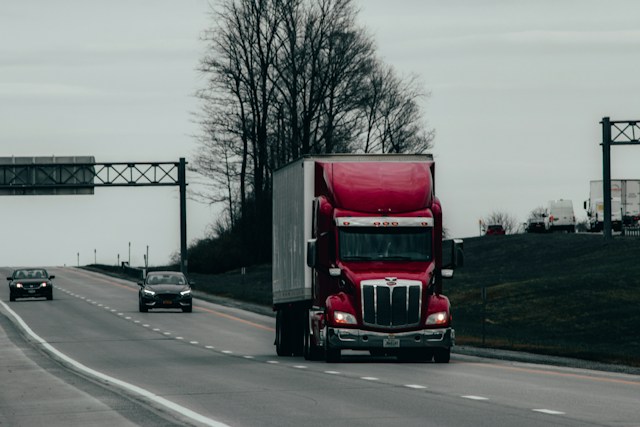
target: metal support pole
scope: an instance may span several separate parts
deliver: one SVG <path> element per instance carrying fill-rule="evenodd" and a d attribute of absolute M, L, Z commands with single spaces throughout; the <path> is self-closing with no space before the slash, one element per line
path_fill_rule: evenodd
<path fill-rule="evenodd" d="M 609 117 L 603 117 L 602 122 L 602 132 L 603 138 L 602 142 L 603 156 L 603 201 L 604 211 L 603 234 L 605 240 L 612 240 L 611 207 L 611 186 L 610 165 L 611 137 L 611 126 Z"/>
<path fill-rule="evenodd" d="M 186 205 L 186 162 L 185 158 L 180 158 L 178 170 L 178 183 L 180 191 L 180 247 L 180 269 L 182 273 L 186 275 L 188 271 L 187 242 L 187 228 Z"/>

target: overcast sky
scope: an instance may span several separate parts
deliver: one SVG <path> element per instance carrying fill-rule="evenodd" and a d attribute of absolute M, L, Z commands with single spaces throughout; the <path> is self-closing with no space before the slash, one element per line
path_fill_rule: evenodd
<path fill-rule="evenodd" d="M 418 74 L 431 96 L 424 103 L 428 124 L 436 130 L 435 147 L 437 193 L 443 203 L 445 226 L 453 237 L 478 236 L 478 220 L 494 211 L 508 212 L 523 223 L 530 211 L 552 199 L 572 199 L 577 218 L 585 218 L 582 202 L 588 198 L 589 180 L 601 179 L 601 120 L 605 115 L 618 120 L 640 119 L 638 96 L 640 92 L 640 3 L 636 1 L 563 0 L 514 1 L 360 0 L 360 21 L 376 39 L 380 56 L 404 75 Z M 179 157 L 193 158 L 197 128 L 190 116 L 199 109 L 193 93 L 205 84 L 196 68 L 205 48 L 198 35 L 211 25 L 207 0 L 88 1 L 84 0 L 34 1 L 4 0 L 0 6 L 0 156 L 95 156 L 96 161 L 177 161 Z M 94 262 L 109 263 L 127 259 L 131 241 L 131 262 L 140 265 L 148 245 L 151 264 L 164 264 L 179 247 L 179 210 L 177 189 L 163 188 L 96 189 L 94 196 L 0 197 L 0 265 L 74 265 Z M 640 178 L 640 147 L 614 147 L 612 158 L 612 178 Z M 188 207 L 188 240 L 204 237 L 218 210 L 189 200 Z"/>

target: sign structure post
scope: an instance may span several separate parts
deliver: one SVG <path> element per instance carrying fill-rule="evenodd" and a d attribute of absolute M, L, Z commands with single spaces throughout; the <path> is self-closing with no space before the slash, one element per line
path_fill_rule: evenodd
<path fill-rule="evenodd" d="M 603 152 L 603 201 L 604 213 L 603 234 L 605 240 L 612 240 L 611 207 L 611 153 L 610 155 L 611 146 L 620 145 L 636 145 L 640 144 L 640 128 L 639 126 L 640 120 L 633 120 L 613 121 L 608 117 L 603 117 L 601 122 L 603 139 L 601 144 Z"/>
<path fill-rule="evenodd" d="M 157 186 L 180 186 L 180 237 L 181 271 L 187 275 L 186 198 L 186 158 L 180 158 L 178 162 L 134 162 L 96 163 L 94 156 L 82 156 L 80 157 L 0 157 L 0 195 L 46 195 L 77 194 L 89 195 L 94 194 L 94 187 L 134 187 Z"/>

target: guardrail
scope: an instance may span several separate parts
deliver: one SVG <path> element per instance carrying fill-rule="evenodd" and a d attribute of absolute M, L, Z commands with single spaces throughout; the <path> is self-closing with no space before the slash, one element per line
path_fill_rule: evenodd
<path fill-rule="evenodd" d="M 640 237 L 640 227 L 638 226 L 623 226 L 622 231 L 622 236 Z"/>

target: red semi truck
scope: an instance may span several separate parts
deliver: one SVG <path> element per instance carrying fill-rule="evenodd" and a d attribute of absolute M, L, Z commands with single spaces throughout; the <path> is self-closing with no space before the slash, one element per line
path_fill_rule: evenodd
<path fill-rule="evenodd" d="M 455 338 L 449 300 L 442 293 L 442 278 L 452 277 L 456 258 L 461 265 L 462 241 L 452 241 L 452 263 L 443 267 L 442 212 L 439 200 L 434 195 L 434 162 L 431 155 L 328 155 L 304 157 L 273 172 L 273 306 L 276 313 L 276 351 L 279 356 L 303 355 L 307 360 L 324 359 L 328 362 L 339 362 L 342 350 L 363 350 L 375 355 L 394 355 L 400 358 L 448 363 Z"/>

